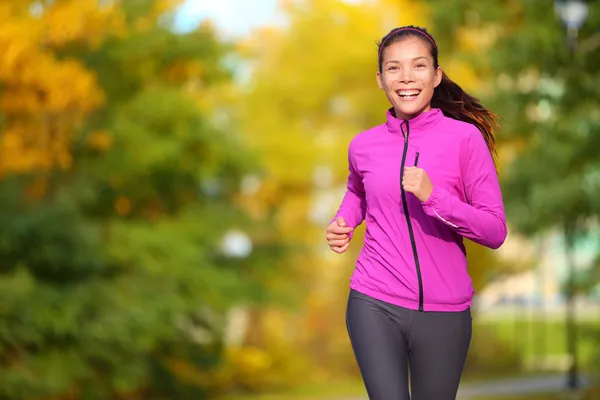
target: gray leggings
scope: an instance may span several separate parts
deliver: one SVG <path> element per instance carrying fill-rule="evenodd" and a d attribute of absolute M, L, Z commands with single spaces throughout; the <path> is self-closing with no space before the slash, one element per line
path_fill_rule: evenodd
<path fill-rule="evenodd" d="M 412 395 L 412 400 L 455 400 L 472 335 L 472 322 L 470 309 L 460 312 L 424 312 L 414 311 L 377 300 L 351 289 L 348 301 L 346 318 L 348 332 L 357 362 L 370 400 L 410 400 Z M 408 382 L 409 366 L 410 366 L 410 396 Z"/>

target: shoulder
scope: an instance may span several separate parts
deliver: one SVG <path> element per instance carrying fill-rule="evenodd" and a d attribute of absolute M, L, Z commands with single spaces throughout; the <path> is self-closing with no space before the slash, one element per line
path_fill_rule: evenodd
<path fill-rule="evenodd" d="M 473 124 L 463 121 L 458 120 L 448 117 L 444 116 L 442 122 L 444 126 L 444 134 L 449 134 L 454 135 L 458 138 L 465 140 L 469 140 L 476 136 L 482 136 L 482 135 L 478 128 Z"/>
<path fill-rule="evenodd" d="M 460 143 L 460 147 L 462 151 L 469 151 L 487 146 L 482 133 L 477 126 L 471 123 L 458 120 L 448 117 L 444 117 L 443 121 L 444 127 L 444 135 L 451 135 L 456 142 Z"/>
<path fill-rule="evenodd" d="M 386 124 L 379 124 L 381 125 L 374 126 L 355 135 L 351 140 L 349 144 L 349 151 L 354 152 L 358 150 L 369 146 L 369 145 L 381 132 L 381 131 L 386 129 Z"/>

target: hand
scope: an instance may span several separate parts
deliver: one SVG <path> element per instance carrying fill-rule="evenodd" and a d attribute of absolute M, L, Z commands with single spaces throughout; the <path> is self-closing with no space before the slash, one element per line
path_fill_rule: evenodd
<path fill-rule="evenodd" d="M 349 248 L 350 234 L 353 230 L 353 228 L 349 227 L 344 219 L 340 217 L 335 221 L 332 222 L 327 229 L 326 238 L 331 249 L 335 252 L 339 254 L 343 253 Z"/>
<path fill-rule="evenodd" d="M 402 185 L 405 191 L 412 193 L 422 202 L 424 202 L 428 200 L 433 190 L 433 185 L 427 174 L 423 169 L 416 167 L 406 167 L 402 181 Z"/>

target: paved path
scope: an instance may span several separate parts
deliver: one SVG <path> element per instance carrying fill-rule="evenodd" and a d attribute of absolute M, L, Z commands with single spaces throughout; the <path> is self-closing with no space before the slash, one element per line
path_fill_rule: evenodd
<path fill-rule="evenodd" d="M 564 374 L 547 375 L 534 377 L 505 379 L 476 383 L 471 383 L 462 385 L 459 391 L 458 399 L 470 399 L 475 397 L 490 396 L 507 396 L 559 392 L 566 390 L 566 377 Z M 583 384 L 588 384 L 583 376 L 580 380 Z"/>

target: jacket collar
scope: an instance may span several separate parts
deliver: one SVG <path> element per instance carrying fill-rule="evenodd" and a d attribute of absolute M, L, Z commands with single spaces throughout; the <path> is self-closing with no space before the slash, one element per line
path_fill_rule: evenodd
<path fill-rule="evenodd" d="M 406 132 L 406 121 L 410 126 L 410 132 L 413 133 L 417 131 L 421 131 L 433 128 L 434 126 L 444 118 L 443 112 L 438 108 L 432 108 L 428 111 L 424 112 L 413 118 L 408 120 L 400 119 L 395 117 L 393 108 L 390 108 L 386 114 L 387 120 L 386 124 L 389 131 L 393 133 L 402 134 L 400 124 L 404 125 L 402 129 Z"/>

